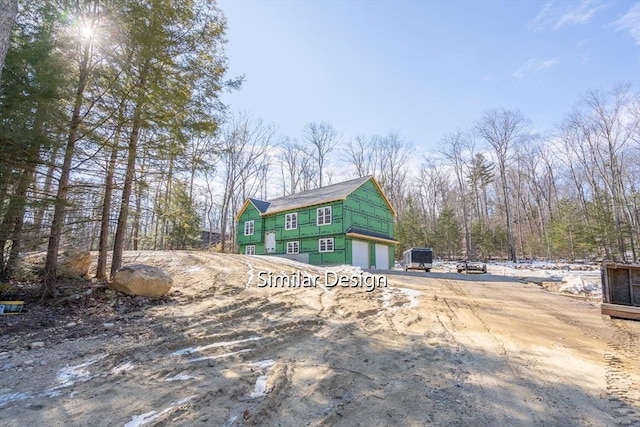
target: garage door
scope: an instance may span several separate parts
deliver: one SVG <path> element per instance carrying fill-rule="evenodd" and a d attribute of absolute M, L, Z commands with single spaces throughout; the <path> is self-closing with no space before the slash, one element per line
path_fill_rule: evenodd
<path fill-rule="evenodd" d="M 352 243 L 352 265 L 360 267 L 364 269 L 369 268 L 369 246 L 368 242 L 353 240 Z"/>
<path fill-rule="evenodd" d="M 379 244 L 375 244 L 376 260 L 376 269 L 385 270 L 389 270 L 389 247 L 385 245 Z"/>

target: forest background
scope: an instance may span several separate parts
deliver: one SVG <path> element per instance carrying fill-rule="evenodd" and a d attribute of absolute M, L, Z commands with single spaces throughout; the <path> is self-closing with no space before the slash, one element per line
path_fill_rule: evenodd
<path fill-rule="evenodd" d="M 474 123 L 462 123 L 441 139 L 439 152 L 422 153 L 398 130 L 346 139 L 330 123 L 311 120 L 298 135 L 281 135 L 276 125 L 226 107 L 223 93 L 241 89 L 243 76 L 227 76 L 225 17 L 212 1 L 171 2 L 167 0 L 73 1 L 0 0 L 0 33 L 10 34 L 0 46 L 7 49 L 0 81 L 0 275 L 10 280 L 24 251 L 48 251 L 43 290 L 47 294 L 55 294 L 55 271 L 60 249 L 73 248 L 98 251 L 97 277 L 104 278 L 122 265 L 122 251 L 202 248 L 215 230 L 221 237 L 216 250 L 235 252 L 235 216 L 247 196 L 265 200 L 327 185 L 358 176 L 375 175 L 397 212 L 396 233 L 399 254 L 408 247 L 427 246 L 442 258 L 499 259 L 638 260 L 640 239 L 640 94 L 629 83 L 585 93 L 552 129 L 534 133 L 535 125 L 517 109 L 494 108 L 483 112 Z"/>

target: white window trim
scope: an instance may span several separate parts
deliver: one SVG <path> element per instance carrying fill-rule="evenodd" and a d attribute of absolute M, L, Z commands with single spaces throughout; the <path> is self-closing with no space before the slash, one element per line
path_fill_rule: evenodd
<path fill-rule="evenodd" d="M 290 230 L 297 229 L 298 221 L 298 213 L 296 212 L 292 213 L 290 213 L 285 215 L 285 230 Z M 287 220 L 290 216 L 293 218 L 295 218 L 295 226 L 290 226 L 290 222 Z"/>
<path fill-rule="evenodd" d="M 254 234 L 255 228 L 254 220 L 248 220 L 250 221 L 245 221 L 244 226 L 244 234 L 245 236 L 249 236 Z"/>
<path fill-rule="evenodd" d="M 319 247 L 318 245 L 319 252 L 334 252 L 335 247 L 335 243 L 334 238 L 322 238 L 324 239 L 319 239 Z M 326 244 L 330 241 L 331 243 L 331 248 L 329 251 L 327 248 L 328 244 Z M 323 245 L 322 243 L 324 242 L 325 249 L 323 251 L 322 247 Z"/>
<path fill-rule="evenodd" d="M 287 242 L 287 254 L 299 254 L 300 242 L 298 241 L 289 241 L 291 242 Z"/>
<path fill-rule="evenodd" d="M 316 222 L 317 226 L 329 225 L 332 224 L 332 206 L 324 206 L 326 207 L 317 208 Z M 329 213 L 329 219 L 328 223 L 323 221 L 326 221 L 326 217 L 325 210 L 328 209 Z M 320 213 L 322 210 L 322 214 L 323 222 L 322 225 L 320 222 L 320 217 L 321 217 Z"/>
<path fill-rule="evenodd" d="M 245 255 L 255 255 L 255 245 L 247 245 L 245 249 Z"/>

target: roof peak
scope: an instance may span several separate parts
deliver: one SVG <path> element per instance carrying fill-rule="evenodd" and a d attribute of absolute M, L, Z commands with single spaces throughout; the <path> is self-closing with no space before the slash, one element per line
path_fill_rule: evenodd
<path fill-rule="evenodd" d="M 342 186 L 347 186 L 352 183 L 355 185 L 356 182 L 359 182 L 358 186 L 375 176 L 369 174 L 368 176 L 355 178 L 347 181 L 343 181 L 325 186 L 299 192 L 284 196 L 281 196 L 270 200 L 270 203 L 284 199 L 297 196 L 304 196 L 308 195 L 312 193 L 318 193 L 329 190 L 333 187 Z"/>
<path fill-rule="evenodd" d="M 371 180 L 378 190 L 394 216 L 396 215 L 395 211 L 372 174 L 364 177 L 360 177 L 330 185 L 285 196 L 265 201 L 253 198 L 249 198 L 236 217 L 239 218 L 248 203 L 252 203 L 260 213 L 262 215 L 268 215 L 280 212 L 298 209 L 330 203 L 341 200 L 345 200 L 348 196 L 367 182 Z"/>

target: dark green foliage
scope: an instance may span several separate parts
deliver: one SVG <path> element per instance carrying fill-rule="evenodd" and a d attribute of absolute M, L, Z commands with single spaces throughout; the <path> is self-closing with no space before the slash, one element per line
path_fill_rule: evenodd
<path fill-rule="evenodd" d="M 396 238 L 399 242 L 396 253 L 401 254 L 406 250 L 412 247 L 423 247 L 427 245 L 426 240 L 426 233 L 421 221 L 421 215 L 411 196 L 409 196 L 405 202 L 405 210 L 398 216 L 396 228 Z"/>
<path fill-rule="evenodd" d="M 440 257 L 451 259 L 461 253 L 462 243 L 462 239 L 461 228 L 457 219 L 454 211 L 451 207 L 445 206 L 437 218 L 433 229 L 430 234 L 433 249 L 435 254 Z"/>
<path fill-rule="evenodd" d="M 168 226 L 167 243 L 169 249 L 184 249 L 201 247 L 201 237 L 200 218 L 197 209 L 193 202 L 189 197 L 187 183 L 180 181 L 174 181 L 172 185 L 169 202 L 163 209 L 163 216 L 167 221 Z"/>
<path fill-rule="evenodd" d="M 6 59 L 0 96 L 0 276 L 9 277 L 15 268 L 15 264 L 24 239 L 25 232 L 23 218 L 26 209 L 29 205 L 41 209 L 48 201 L 29 199 L 27 194 L 35 179 L 37 167 L 50 150 L 56 147 L 61 122 L 64 118 L 63 94 L 67 87 L 66 75 L 68 70 L 56 49 L 54 33 L 56 10 L 49 4 L 40 5 L 36 4 L 23 7 L 20 19 L 16 23 Z"/>

